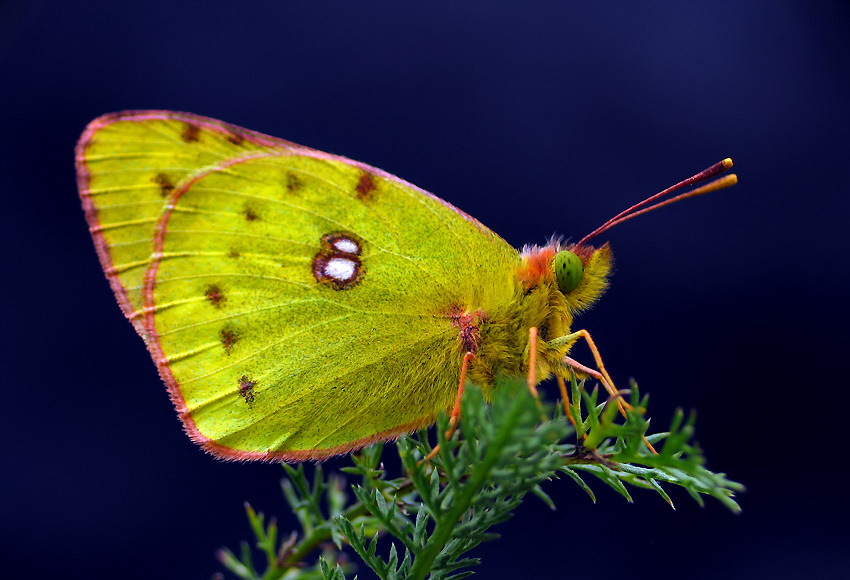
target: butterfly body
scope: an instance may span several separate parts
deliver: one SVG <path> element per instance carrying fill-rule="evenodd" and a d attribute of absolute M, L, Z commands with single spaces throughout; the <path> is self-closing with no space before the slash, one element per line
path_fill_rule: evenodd
<path fill-rule="evenodd" d="M 529 328 L 540 328 L 537 373 L 541 380 L 557 369 L 570 344 L 551 347 L 545 342 L 569 334 L 574 315 L 590 305 L 604 291 L 611 260 L 609 248 L 573 247 L 585 272 L 575 289 L 560 291 L 552 266 L 559 242 L 518 252 L 481 223 L 444 201 L 388 173 L 363 164 L 202 117 L 165 111 L 133 111 L 104 116 L 91 123 L 79 142 L 76 159 L 81 196 L 100 259 L 123 310 L 145 341 L 188 433 L 207 450 L 226 459 L 317 460 L 431 425 L 440 411 L 453 408 L 464 354 L 473 353 L 467 377 L 490 392 L 498 375 L 527 376 Z"/>

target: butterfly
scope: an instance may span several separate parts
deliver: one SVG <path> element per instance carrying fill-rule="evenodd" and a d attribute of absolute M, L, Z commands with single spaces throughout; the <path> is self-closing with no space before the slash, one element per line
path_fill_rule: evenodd
<path fill-rule="evenodd" d="M 530 387 L 553 375 L 562 379 L 576 369 L 600 378 L 611 392 L 616 392 L 588 333 L 571 330 L 574 317 L 595 303 L 607 286 L 613 256 L 607 243 L 595 248 L 587 241 L 617 223 L 673 201 L 733 184 L 736 176 L 730 174 L 693 191 L 649 205 L 670 191 L 715 177 L 732 165 L 728 159 L 623 212 L 577 243 L 552 242 L 516 250 L 482 223 L 445 201 L 380 169 L 198 115 L 166 111 L 128 111 L 101 116 L 87 126 L 76 148 L 77 185 L 99 259 L 124 314 L 145 341 L 188 435 L 208 452 L 225 459 L 290 461 L 315 460 L 341 454 L 433 424 L 441 411 L 457 412 L 465 379 L 482 386 L 486 398 L 499 375 L 528 378 Z M 580 338 L 590 342 L 597 368 L 585 367 L 567 356 L 570 348 Z"/>

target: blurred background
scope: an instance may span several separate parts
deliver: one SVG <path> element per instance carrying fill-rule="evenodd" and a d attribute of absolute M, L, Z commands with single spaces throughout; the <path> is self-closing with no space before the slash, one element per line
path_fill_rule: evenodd
<path fill-rule="evenodd" d="M 850 5 L 846 2 L 422 2 L 31 1 L 7 0 L 0 5 L 0 141 L 2 272 L 4 402 L 0 534 L 5 578 L 208 578 L 220 569 L 213 552 L 250 536 L 242 502 L 279 517 L 283 531 L 295 526 L 279 491 L 280 466 L 224 463 L 205 454 L 185 437 L 142 342 L 123 318 L 99 266 L 76 193 L 72 150 L 86 123 L 102 113 L 125 109 L 161 108 L 195 112 L 381 167 L 434 193 L 476 217 L 514 245 L 541 243 L 556 232 L 575 240 L 629 205 L 729 155 L 735 159 L 740 185 L 630 221 L 608 233 L 618 266 L 609 293 L 576 324 L 591 331 L 616 381 L 635 377 L 650 397 L 655 430 L 664 430 L 675 408 L 698 409 L 697 438 L 709 457 L 709 467 L 747 485 L 738 517 L 710 498 L 704 508 L 673 488 L 674 512 L 653 492 L 634 490 L 634 505 L 598 484 L 596 506 L 569 480 L 552 481 L 544 488 L 558 503 L 555 512 L 531 498 L 499 529 L 503 539 L 479 547 L 479 578 L 543 577 L 600 578 L 839 578 L 849 573 L 846 484 L 840 472 L 849 398 L 839 371 L 847 349 L 848 155 L 850 148 Z"/>

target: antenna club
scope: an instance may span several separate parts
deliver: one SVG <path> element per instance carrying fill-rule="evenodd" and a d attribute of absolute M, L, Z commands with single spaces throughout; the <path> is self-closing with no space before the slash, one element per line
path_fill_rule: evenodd
<path fill-rule="evenodd" d="M 694 183 L 712 178 L 723 173 L 733 166 L 732 159 L 728 157 L 716 163 L 708 168 L 682 183 Z"/>
<path fill-rule="evenodd" d="M 721 177 L 709 183 L 684 194 L 660 203 L 652 207 L 658 207 L 676 200 L 682 199 L 720 190 L 735 185 L 737 182 L 737 174 L 730 174 Z"/>

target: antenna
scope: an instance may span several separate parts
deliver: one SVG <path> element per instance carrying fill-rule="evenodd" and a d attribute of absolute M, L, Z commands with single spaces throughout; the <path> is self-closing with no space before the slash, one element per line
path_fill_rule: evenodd
<path fill-rule="evenodd" d="M 689 198 L 694 197 L 729 187 L 737 183 L 737 176 L 733 174 L 726 175 L 695 189 L 661 201 L 659 199 L 679 189 L 714 178 L 731 168 L 733 163 L 730 157 L 725 159 L 690 177 L 656 194 L 651 196 L 619 213 L 604 223 L 599 227 L 581 239 L 575 246 L 581 246 L 589 240 L 608 230 L 616 225 L 645 213 L 655 210 L 667 205 Z"/>

